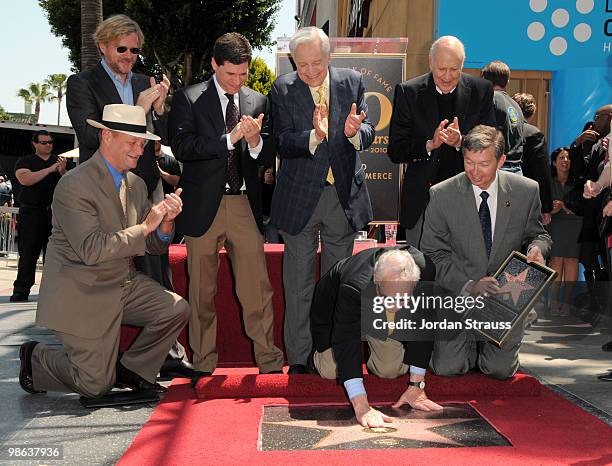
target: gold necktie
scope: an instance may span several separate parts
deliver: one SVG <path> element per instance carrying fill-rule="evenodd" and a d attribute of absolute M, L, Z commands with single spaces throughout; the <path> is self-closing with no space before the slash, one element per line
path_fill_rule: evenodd
<path fill-rule="evenodd" d="M 124 175 L 121 180 L 120 186 L 119 189 L 119 198 L 122 206 L 123 212 L 125 217 L 127 213 L 127 191 L 126 178 Z"/>
<path fill-rule="evenodd" d="M 326 86 L 323 84 L 318 87 L 316 91 L 317 99 L 317 105 L 325 105 L 327 108 L 327 115 L 329 110 L 327 99 L 327 93 Z M 331 166 L 330 167 L 327 174 L 326 180 L 330 185 L 334 183 L 334 178 Z M 327 140 L 327 134 L 326 137 Z"/>

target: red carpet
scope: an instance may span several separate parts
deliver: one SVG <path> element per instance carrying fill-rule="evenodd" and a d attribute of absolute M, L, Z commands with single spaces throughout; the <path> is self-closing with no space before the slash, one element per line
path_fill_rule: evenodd
<path fill-rule="evenodd" d="M 341 388 L 313 376 L 216 376 L 199 386 L 201 396 L 209 395 L 218 399 L 196 399 L 194 392 L 185 380 L 176 380 L 168 394 L 159 405 L 120 461 L 120 465 L 166 465 L 217 464 L 228 465 L 249 464 L 347 465 L 368 464 L 461 464 L 480 465 L 503 464 L 548 465 L 570 464 L 577 465 L 612 465 L 612 428 L 543 386 L 536 387 L 537 381 L 523 374 L 509 382 L 487 381 L 476 373 L 462 377 L 445 379 L 434 377 L 428 378 L 431 398 L 439 402 L 470 402 L 513 446 L 498 447 L 434 448 L 385 450 L 303 451 L 258 451 L 257 441 L 263 406 L 268 404 L 341 403 L 346 402 Z M 404 384 L 398 382 L 377 380 L 367 377 L 370 403 L 394 402 Z M 284 395 L 279 393 L 281 389 L 287 390 Z"/>

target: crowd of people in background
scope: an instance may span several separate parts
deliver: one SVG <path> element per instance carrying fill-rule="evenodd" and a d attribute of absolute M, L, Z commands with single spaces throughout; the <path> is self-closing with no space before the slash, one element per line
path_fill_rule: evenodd
<path fill-rule="evenodd" d="M 498 60 L 485 65 L 479 78 L 464 73 L 465 47 L 457 37 L 445 36 L 434 41 L 429 54 L 429 72 L 396 85 L 388 148 L 391 161 L 405 165 L 399 220 L 408 243 L 390 254 L 374 251 L 352 257 L 354 238 L 373 218 L 364 169 L 358 153 L 374 142 L 374 124 L 369 120 L 363 78 L 357 71 L 332 66 L 328 35 L 315 26 L 297 30 L 288 45 L 297 70 L 277 77 L 267 97 L 245 86 L 252 50 L 248 40 L 236 31 L 220 36 L 214 45 L 210 80 L 175 90 L 170 111 L 165 107 L 170 82 L 131 72 L 145 38 L 137 24 L 122 14 L 104 20 L 95 35 L 103 60 L 94 68 L 69 77 L 66 105 L 81 148 L 80 165 L 66 174 L 66 162 L 51 155 L 52 139 L 42 131 L 33 140 L 35 154 L 18 160 L 17 177 L 24 186 L 20 200 L 20 266 L 12 301 L 27 301 L 37 256 L 49 240 L 52 256 L 45 262 L 37 322 L 55 331 L 65 347 L 62 352 L 31 341 L 21 346 L 20 384 L 32 394 L 51 389 L 72 390 L 93 398 L 105 395 L 113 385 L 164 392 L 155 379 L 162 362 L 161 373 L 189 376 L 194 387 L 217 369 L 216 291 L 220 249 L 225 246 L 231 263 L 247 336 L 252 340 L 259 374 L 282 373 L 285 358 L 274 342 L 273 292 L 266 267 L 264 243 L 283 242 L 284 342 L 290 374 L 315 373 L 342 381 L 360 423 L 370 427 L 383 425 L 386 417 L 368 405 L 361 374 L 358 298 L 372 282 L 382 296 L 398 291 L 394 282 L 434 280 L 455 293 L 487 296 L 501 291 L 493 274 L 513 250 L 522 250 L 530 263 L 548 264 L 559 274 L 551 290 L 550 315 L 576 314 L 591 322 L 607 308 L 595 286 L 612 268 L 609 138 L 612 105 L 603 105 L 571 144 L 549 152 L 542 131 L 531 124 L 537 109 L 532 94 L 507 94 L 510 68 Z M 474 369 L 497 379 L 511 378 L 517 370 L 524 326 L 518 325 L 505 346 L 474 340 L 465 330 L 449 340 L 419 345 L 386 338 L 368 340 L 373 352 L 367 367 L 383 377 L 409 376 L 409 387 L 397 401 L 425 411 L 441 409 L 426 397 L 424 375 L 428 367 L 441 376 L 460 375 Z M 168 244 L 185 240 L 189 280 L 188 303 L 173 292 L 168 259 Z M 119 325 L 122 321 L 146 327 L 129 350 L 118 355 Z M 574 307 L 573 287 L 582 263 L 586 282 L 593 286 L 586 310 Z M 56 290 L 72 290 L 92 320 L 85 322 Z M 176 337 L 187 320 L 193 357 L 190 363 Z M 90 296 L 82 291 L 84 284 L 97 290 Z M 163 151 L 162 141 L 171 147 L 173 156 Z"/>

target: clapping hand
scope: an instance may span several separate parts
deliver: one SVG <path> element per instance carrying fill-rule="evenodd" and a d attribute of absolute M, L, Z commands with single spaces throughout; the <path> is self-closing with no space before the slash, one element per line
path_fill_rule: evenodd
<path fill-rule="evenodd" d="M 440 131 L 440 137 L 444 143 L 448 145 L 456 148 L 460 147 L 461 143 L 461 134 L 459 126 L 458 118 L 454 116 L 453 122 L 445 128 Z"/>
<path fill-rule="evenodd" d="M 243 115 L 240 122 L 241 124 L 243 134 L 250 148 L 254 148 L 259 144 L 260 138 L 260 133 L 262 126 L 264 115 L 262 112 L 256 119 L 249 115 Z"/>
<path fill-rule="evenodd" d="M 327 137 L 328 133 L 328 108 L 325 104 L 321 105 L 317 104 L 315 107 L 313 114 L 313 127 L 315 131 L 316 136 L 320 142 Z"/>
<path fill-rule="evenodd" d="M 347 138 L 351 138 L 355 136 L 359 130 L 364 119 L 365 119 L 366 115 L 363 110 L 357 115 L 357 108 L 356 103 L 352 103 L 351 109 L 345 121 L 344 129 L 344 133 Z"/>

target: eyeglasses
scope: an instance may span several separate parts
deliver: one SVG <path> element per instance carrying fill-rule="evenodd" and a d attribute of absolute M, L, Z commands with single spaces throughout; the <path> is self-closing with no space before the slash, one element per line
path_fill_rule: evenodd
<path fill-rule="evenodd" d="M 52 145 L 53 143 L 53 141 L 38 141 L 37 144 L 44 145 Z"/>
<path fill-rule="evenodd" d="M 129 50 L 132 54 L 136 55 L 140 54 L 141 49 L 136 47 L 130 48 L 129 48 L 125 46 L 118 46 L 116 49 L 116 51 L 120 54 L 122 54 Z"/>

